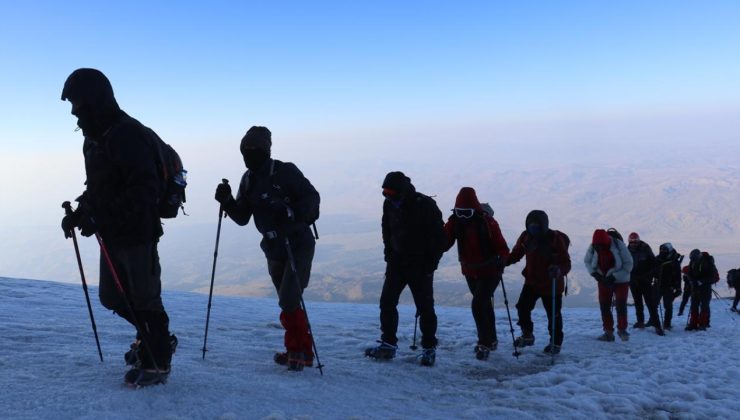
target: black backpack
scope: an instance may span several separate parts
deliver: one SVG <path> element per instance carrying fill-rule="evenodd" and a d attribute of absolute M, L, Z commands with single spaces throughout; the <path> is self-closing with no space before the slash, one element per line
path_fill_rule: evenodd
<path fill-rule="evenodd" d="M 160 218 L 175 218 L 181 208 L 185 216 L 184 204 L 186 201 L 185 189 L 187 185 L 187 172 L 184 168 L 180 157 L 176 151 L 168 144 L 163 141 L 151 130 L 148 131 L 153 135 L 156 151 L 158 172 L 160 176 L 161 193 L 158 205 L 158 210 Z"/>
<path fill-rule="evenodd" d="M 728 287 L 732 288 L 736 288 L 740 287 L 740 283 L 738 281 L 738 277 L 740 277 L 740 269 L 730 269 L 727 273 L 727 279 Z"/>
<path fill-rule="evenodd" d="M 624 242 L 624 240 L 621 234 L 614 228 L 611 228 L 607 229 L 607 232 L 612 238 L 620 240 L 622 242 Z"/>

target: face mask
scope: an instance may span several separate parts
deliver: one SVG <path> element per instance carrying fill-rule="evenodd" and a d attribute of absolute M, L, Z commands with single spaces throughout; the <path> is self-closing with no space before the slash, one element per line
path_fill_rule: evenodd
<path fill-rule="evenodd" d="M 247 168 L 251 170 L 251 171 L 255 171 L 261 168 L 269 158 L 269 153 L 263 150 L 259 149 L 250 149 L 243 154 L 244 162 Z"/>
<path fill-rule="evenodd" d="M 89 107 L 81 107 L 77 112 L 76 116 L 78 117 L 77 125 L 83 132 L 86 137 L 98 137 L 102 135 L 105 129 L 101 123 L 90 110 Z"/>
<path fill-rule="evenodd" d="M 530 235 L 535 236 L 539 236 L 542 231 L 541 227 L 539 225 L 533 224 L 528 226 L 527 227 L 527 231 Z"/>

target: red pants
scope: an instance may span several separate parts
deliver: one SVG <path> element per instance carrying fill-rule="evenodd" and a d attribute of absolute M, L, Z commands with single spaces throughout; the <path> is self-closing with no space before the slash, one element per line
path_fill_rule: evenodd
<path fill-rule="evenodd" d="M 629 290 L 629 283 L 618 283 L 611 286 L 607 286 L 602 282 L 598 282 L 598 295 L 601 312 L 604 331 L 608 331 L 613 332 L 614 328 L 613 323 L 613 317 L 611 309 L 612 299 L 614 295 L 617 315 L 617 328 L 620 330 L 626 330 L 628 324 L 627 317 L 627 298 Z"/>

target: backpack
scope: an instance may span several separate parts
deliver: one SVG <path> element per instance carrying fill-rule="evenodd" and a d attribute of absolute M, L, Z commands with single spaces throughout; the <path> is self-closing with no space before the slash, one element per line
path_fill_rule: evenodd
<path fill-rule="evenodd" d="M 624 242 L 624 240 L 621 234 L 614 228 L 611 228 L 607 229 L 607 234 L 608 232 L 609 236 L 622 242 Z"/>
<path fill-rule="evenodd" d="M 727 273 L 727 283 L 729 288 L 734 288 L 739 285 L 738 284 L 737 280 L 738 274 L 738 269 L 730 269 Z"/>
<path fill-rule="evenodd" d="M 553 236 L 553 240 L 558 237 L 562 239 L 564 243 L 566 248 L 566 253 L 569 248 L 571 242 L 569 236 L 563 232 L 558 230 L 552 230 L 554 234 Z M 568 294 L 568 277 L 566 273 L 565 278 L 564 295 L 567 296 Z"/>
<path fill-rule="evenodd" d="M 494 216 L 494 211 L 489 203 L 485 202 L 487 203 L 480 203 L 482 210 L 485 213 L 492 217 Z"/>
<path fill-rule="evenodd" d="M 156 150 L 158 172 L 160 176 L 161 192 L 158 204 L 158 211 L 160 218 L 175 218 L 181 208 L 185 216 L 184 203 L 186 202 L 185 189 L 187 185 L 187 172 L 184 168 L 180 157 L 176 151 L 168 144 L 163 141 L 151 130 L 149 130 L 154 139 Z"/>

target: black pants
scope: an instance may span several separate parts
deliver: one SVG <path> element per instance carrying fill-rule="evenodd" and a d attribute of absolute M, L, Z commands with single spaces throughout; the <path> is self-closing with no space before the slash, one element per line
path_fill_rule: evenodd
<path fill-rule="evenodd" d="M 683 313 L 687 304 L 688 303 L 691 296 L 691 286 L 690 282 L 689 282 L 684 281 L 684 286 L 682 298 L 679 309 L 679 313 Z"/>
<path fill-rule="evenodd" d="M 99 296 L 102 304 L 136 327 L 137 320 L 142 330 L 137 332 L 137 336 L 143 339 L 150 347 L 155 361 L 152 361 L 145 347 L 143 354 L 143 368 L 153 368 L 155 363 L 157 367 L 167 369 L 171 361 L 171 350 L 169 340 L 169 319 L 161 300 L 161 272 L 156 242 L 146 244 L 128 247 L 107 246 L 110 257 L 124 293 L 119 290 L 114 277 L 101 251 L 100 268 Z M 126 300 L 133 310 L 133 315 L 128 309 Z"/>
<path fill-rule="evenodd" d="M 662 299 L 664 312 L 663 325 L 664 326 L 670 327 L 672 322 L 673 306 L 673 302 L 675 298 L 672 289 L 662 289 L 656 288 L 657 298 L 657 302 L 659 305 Z M 656 322 L 659 322 L 656 317 Z"/>
<path fill-rule="evenodd" d="M 268 271 L 278 295 L 280 309 L 289 312 L 294 311 L 300 307 L 300 299 L 304 290 L 308 285 L 315 249 L 315 245 L 312 241 L 311 244 L 304 249 L 293 249 L 294 259 L 296 271 L 298 275 L 298 280 L 296 280 L 292 269 L 288 260 L 268 260 Z M 298 286 L 300 282 L 300 290 Z"/>
<path fill-rule="evenodd" d="M 465 276 L 469 289 L 473 296 L 471 304 L 472 313 L 476 324 L 478 339 L 478 344 L 491 347 L 493 342 L 497 341 L 497 336 L 495 322 L 495 315 L 493 307 L 493 294 L 501 279 L 499 276 L 485 277 L 477 277 Z"/>
<path fill-rule="evenodd" d="M 433 286 L 433 273 L 425 273 L 420 265 L 395 266 L 388 263 L 386 270 L 385 279 L 380 298 L 380 319 L 382 335 L 380 339 L 393 345 L 397 344 L 398 313 L 397 308 L 400 296 L 404 288 L 408 285 L 413 297 L 419 319 L 420 328 L 422 335 L 421 343 L 423 348 L 434 348 L 437 344 L 436 334 L 437 326 L 437 319 L 434 309 Z"/>
<path fill-rule="evenodd" d="M 555 337 L 552 337 L 553 323 L 552 315 L 553 309 L 553 296 L 549 295 L 539 295 L 532 286 L 525 284 L 522 289 L 516 306 L 518 313 L 518 323 L 520 326 L 523 334 L 533 334 L 533 323 L 531 319 L 531 313 L 535 306 L 538 299 L 542 300 L 543 307 L 545 308 L 548 320 L 548 332 L 556 345 L 561 345 L 564 337 L 563 330 L 563 322 L 561 313 L 562 303 L 562 294 L 557 294 L 554 299 L 555 309 Z"/>
<path fill-rule="evenodd" d="M 712 297 L 712 287 L 711 283 L 700 285 L 695 285 L 692 287 L 691 306 L 690 310 L 692 319 L 692 323 L 701 327 L 709 326 L 711 313 L 710 308 L 710 304 Z"/>
<path fill-rule="evenodd" d="M 736 286 L 735 289 L 735 295 L 732 307 L 737 309 L 738 304 L 740 301 L 740 286 Z"/>
<path fill-rule="evenodd" d="M 634 301 L 636 321 L 644 323 L 644 307 L 647 307 L 650 320 L 658 319 L 657 308 L 657 304 L 654 296 L 654 292 L 651 280 L 650 278 L 635 278 L 630 283 L 630 290 Z"/>

